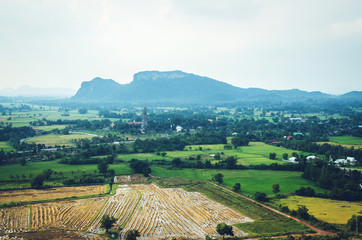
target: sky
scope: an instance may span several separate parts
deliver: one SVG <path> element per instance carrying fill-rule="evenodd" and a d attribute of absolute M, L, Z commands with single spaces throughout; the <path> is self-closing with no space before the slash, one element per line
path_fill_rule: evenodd
<path fill-rule="evenodd" d="M 297 88 L 308 91 L 320 91 L 333 94 L 340 94 L 355 90 L 362 91 L 362 0 L 356 0 L 199 0 L 43 0 L 0 0 L 0 89 L 7 87 L 16 88 L 25 85 L 36 87 L 58 87 L 78 89 L 83 81 L 89 81 L 96 77 L 112 79 L 120 83 L 130 83 L 135 73 L 148 70 L 170 71 L 177 70 L 213 78 L 243 88 L 251 87 L 280 90 Z"/>

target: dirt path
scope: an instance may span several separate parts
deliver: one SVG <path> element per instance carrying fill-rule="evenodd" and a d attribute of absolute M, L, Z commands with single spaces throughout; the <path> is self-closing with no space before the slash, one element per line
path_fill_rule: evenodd
<path fill-rule="evenodd" d="M 207 182 L 213 185 L 221 188 L 227 191 L 235 194 L 244 198 L 261 206 L 275 212 L 284 216 L 290 218 L 307 226 L 313 229 L 316 233 L 316 234 L 325 235 L 335 235 L 335 233 L 330 232 L 322 230 L 313 226 L 308 223 L 289 215 L 279 211 L 273 208 L 261 203 L 256 201 L 241 194 L 234 192 L 231 190 L 222 186 L 216 184 L 212 182 L 206 181 Z"/>

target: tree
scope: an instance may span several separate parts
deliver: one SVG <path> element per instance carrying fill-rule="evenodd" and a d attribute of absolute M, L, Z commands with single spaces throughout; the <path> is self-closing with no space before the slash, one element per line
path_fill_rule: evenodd
<path fill-rule="evenodd" d="M 125 240 L 136 240 L 140 235 L 138 230 L 130 230 L 126 233 L 125 238 Z"/>
<path fill-rule="evenodd" d="M 286 160 L 288 160 L 288 153 L 284 153 L 283 155 L 283 159 Z"/>
<path fill-rule="evenodd" d="M 44 169 L 42 173 L 43 176 L 45 180 L 50 180 L 51 176 L 52 175 L 54 171 L 50 169 Z"/>
<path fill-rule="evenodd" d="M 172 165 L 175 167 L 180 167 L 182 163 L 182 162 L 180 158 L 174 158 L 172 161 Z"/>
<path fill-rule="evenodd" d="M 265 202 L 269 200 L 268 199 L 266 193 L 262 192 L 256 192 L 254 195 L 254 196 L 257 201 L 261 201 Z"/>
<path fill-rule="evenodd" d="M 351 232 L 355 232 L 356 234 L 357 235 L 362 232 L 362 216 L 358 216 L 354 215 L 348 220 L 347 224 L 348 230 Z"/>
<path fill-rule="evenodd" d="M 221 156 L 220 153 L 216 153 L 218 154 L 215 154 L 214 159 L 216 160 L 220 160 Z"/>
<path fill-rule="evenodd" d="M 235 192 L 239 192 L 241 188 L 241 187 L 240 183 L 235 183 L 235 185 L 233 187 L 233 191 Z"/>
<path fill-rule="evenodd" d="M 303 219 L 308 220 L 310 216 L 311 215 L 307 212 L 309 211 L 307 207 L 303 205 L 299 206 L 298 207 L 298 208 L 296 212 L 297 212 L 297 216 Z"/>
<path fill-rule="evenodd" d="M 100 221 L 101 223 L 101 228 L 104 228 L 108 233 L 108 230 L 112 228 L 114 224 L 117 220 L 112 216 L 110 217 L 107 215 L 103 215 L 103 216 Z"/>
<path fill-rule="evenodd" d="M 216 229 L 219 234 L 223 236 L 223 240 L 224 239 L 224 235 L 227 235 L 234 236 L 234 235 L 233 231 L 232 226 L 228 225 L 225 223 L 221 223 L 217 225 Z"/>
<path fill-rule="evenodd" d="M 276 153 L 270 153 L 269 156 L 270 159 L 274 160 L 276 157 Z"/>
<path fill-rule="evenodd" d="M 221 184 L 223 181 L 223 175 L 220 173 L 218 173 L 212 177 L 212 181 L 216 181 Z"/>
<path fill-rule="evenodd" d="M 79 111 L 78 112 L 81 114 L 85 114 L 89 111 L 85 108 L 81 108 L 77 110 Z"/>
<path fill-rule="evenodd" d="M 234 156 L 228 156 L 224 161 L 226 165 L 226 168 L 229 169 L 234 169 L 236 168 L 237 160 Z"/>
<path fill-rule="evenodd" d="M 31 187 L 34 188 L 38 188 L 42 187 L 45 179 L 43 174 L 40 174 L 36 176 L 31 180 Z"/>
<path fill-rule="evenodd" d="M 109 167 L 109 165 L 104 161 L 103 161 L 99 163 L 97 167 L 98 167 L 99 172 L 104 175 L 106 175 L 107 171 Z"/>
<path fill-rule="evenodd" d="M 25 166 L 27 162 L 25 158 L 22 158 L 20 162 L 22 166 Z"/>
<path fill-rule="evenodd" d="M 272 188 L 274 193 L 277 194 L 279 191 L 280 193 L 280 188 L 279 184 L 273 184 Z"/>
<path fill-rule="evenodd" d="M 231 142 L 234 146 L 235 148 L 239 146 L 248 146 L 249 142 L 249 140 L 245 137 L 240 136 L 232 138 Z"/>

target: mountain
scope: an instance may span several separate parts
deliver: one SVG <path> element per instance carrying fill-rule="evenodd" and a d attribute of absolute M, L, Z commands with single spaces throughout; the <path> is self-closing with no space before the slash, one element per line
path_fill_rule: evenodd
<path fill-rule="evenodd" d="M 66 88 L 35 88 L 28 86 L 21 86 L 21 87 L 17 89 L 7 88 L 0 90 L 0 96 L 6 96 L 10 97 L 21 96 L 31 97 L 40 96 L 57 97 L 61 97 L 65 98 L 66 97 L 70 97 L 75 94 L 76 91 L 74 89 Z"/>
<path fill-rule="evenodd" d="M 81 87 L 71 100 L 85 102 L 142 102 L 191 103 L 216 103 L 246 101 L 246 102 L 257 101 L 263 101 L 267 102 L 274 101 L 308 101 L 337 99 L 336 96 L 331 95 L 320 92 L 307 92 L 296 89 L 288 90 L 268 90 L 257 88 L 240 88 L 214 79 L 180 71 L 169 71 L 165 72 L 153 71 L 145 71 L 134 74 L 133 81 L 127 84 L 120 84 L 110 79 L 103 79 L 98 77 L 90 81 L 83 82 Z M 355 98 L 357 94 L 353 94 L 351 97 Z"/>

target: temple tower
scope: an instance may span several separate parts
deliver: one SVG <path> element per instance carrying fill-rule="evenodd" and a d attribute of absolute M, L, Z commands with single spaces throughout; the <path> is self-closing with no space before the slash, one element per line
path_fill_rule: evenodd
<path fill-rule="evenodd" d="M 143 117 L 141 126 L 141 130 L 143 133 L 146 129 L 148 125 L 147 117 L 147 113 L 146 106 L 144 106 L 143 113 Z"/>

